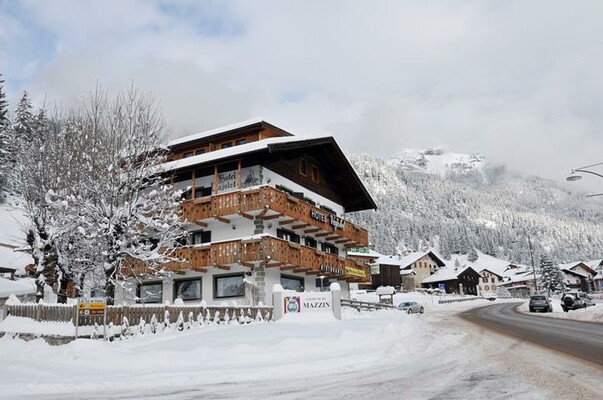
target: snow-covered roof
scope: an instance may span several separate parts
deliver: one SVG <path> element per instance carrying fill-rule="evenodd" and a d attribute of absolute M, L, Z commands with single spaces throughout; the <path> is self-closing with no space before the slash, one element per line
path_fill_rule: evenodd
<path fill-rule="evenodd" d="M 453 267 L 455 266 L 448 266 L 439 269 L 432 275 L 424 279 L 421 283 L 432 283 L 446 281 L 450 280 L 454 280 L 458 278 L 458 276 L 468 269 L 474 269 L 469 266 L 465 266 L 458 268 Z"/>
<path fill-rule="evenodd" d="M 566 268 L 561 268 L 561 271 L 581 277 L 585 278 L 589 278 L 589 275 L 576 271 Z"/>
<path fill-rule="evenodd" d="M 400 276 L 412 275 L 416 275 L 416 272 L 414 270 L 410 269 L 404 269 L 400 270 Z"/>
<path fill-rule="evenodd" d="M 453 254 L 449 264 L 454 265 L 457 258 L 461 265 L 471 266 L 476 271 L 480 273 L 484 270 L 488 270 L 502 277 L 511 273 L 507 272 L 509 265 L 516 265 L 507 260 L 499 259 L 481 252 L 477 250 L 478 258 L 474 261 L 468 261 L 468 255 Z"/>
<path fill-rule="evenodd" d="M 594 270 L 598 270 L 600 265 L 603 265 L 603 259 L 597 259 L 593 260 L 590 260 L 583 262 L 587 265 L 592 269 Z"/>
<path fill-rule="evenodd" d="M 366 251 L 359 252 L 355 251 L 349 251 L 348 249 L 347 254 L 348 256 L 365 257 L 378 258 L 382 256 L 383 255 L 371 249 L 365 249 Z"/>
<path fill-rule="evenodd" d="M 242 121 L 224 126 L 200 132 L 195 134 L 189 135 L 179 138 L 173 140 L 168 143 L 168 147 L 172 147 L 181 144 L 209 137 L 223 133 L 253 125 L 264 122 L 263 118 L 254 118 L 248 120 Z"/>
<path fill-rule="evenodd" d="M 164 171 L 171 171 L 204 163 L 217 160 L 224 158 L 248 153 L 268 148 L 269 145 L 274 144 L 293 142 L 307 140 L 307 138 L 300 139 L 300 137 L 288 136 L 286 137 L 280 137 L 265 139 L 245 144 L 235 146 L 185 158 L 172 161 L 161 165 L 161 169 Z"/>
<path fill-rule="evenodd" d="M 421 258 L 431 253 L 433 254 L 433 256 L 441 261 L 441 260 L 436 254 L 431 251 L 421 251 L 419 252 L 413 252 L 408 254 L 404 256 L 393 255 L 387 256 L 382 256 L 378 258 L 375 262 L 376 264 L 385 265 L 399 266 L 400 268 L 404 268 L 409 266 Z"/>
<path fill-rule="evenodd" d="M 0 278 L 0 298 L 6 298 L 10 296 L 10 294 L 21 295 L 32 293 L 36 292 L 35 280 L 31 278 L 27 278 L 13 281 L 4 278 Z"/>

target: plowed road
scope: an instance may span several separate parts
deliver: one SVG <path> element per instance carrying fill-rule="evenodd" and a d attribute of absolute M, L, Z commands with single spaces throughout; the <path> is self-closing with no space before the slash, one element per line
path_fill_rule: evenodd
<path fill-rule="evenodd" d="M 603 324 L 544 317 L 536 314 L 526 314 L 515 310 L 520 303 L 506 303 L 477 308 L 464 312 L 459 316 L 478 325 L 537 344 L 575 356 L 603 366 Z"/>

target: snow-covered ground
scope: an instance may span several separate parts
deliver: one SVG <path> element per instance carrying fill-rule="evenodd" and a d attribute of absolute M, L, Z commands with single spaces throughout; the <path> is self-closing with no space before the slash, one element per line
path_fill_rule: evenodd
<path fill-rule="evenodd" d="M 425 314 L 408 315 L 394 310 L 360 313 L 347 309 L 343 321 L 311 319 L 230 327 L 215 326 L 109 343 L 101 341 L 81 340 L 62 346 L 51 346 L 39 339 L 28 342 L 7 338 L 0 339 L 0 398 L 15 399 L 147 398 L 176 399 L 211 398 L 282 399 L 325 398 L 329 399 L 380 398 L 431 399 L 536 399 L 601 398 L 603 394 L 603 372 L 578 361 L 519 341 L 482 330 L 454 316 L 456 312 L 490 303 L 484 300 L 428 307 Z"/>

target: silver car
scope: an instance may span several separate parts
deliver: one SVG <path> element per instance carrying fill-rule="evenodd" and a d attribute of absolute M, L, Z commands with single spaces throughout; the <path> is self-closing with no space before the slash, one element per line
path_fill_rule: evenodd
<path fill-rule="evenodd" d="M 424 307 L 419 304 L 415 302 L 401 302 L 397 307 L 398 310 L 404 311 L 408 313 L 408 314 L 415 313 L 424 313 Z"/>

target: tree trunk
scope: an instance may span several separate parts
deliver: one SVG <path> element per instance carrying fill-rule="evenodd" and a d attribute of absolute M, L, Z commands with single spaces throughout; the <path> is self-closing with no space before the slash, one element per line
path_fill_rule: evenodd
<path fill-rule="evenodd" d="M 105 271 L 106 276 L 105 289 L 105 293 L 108 305 L 114 305 L 115 299 L 115 285 L 114 281 L 116 272 L 116 268 L 112 268 Z"/>
<path fill-rule="evenodd" d="M 62 304 L 66 304 L 68 296 L 67 295 L 67 289 L 69 281 L 67 278 L 61 278 L 59 281 L 57 295 L 57 302 Z"/>
<path fill-rule="evenodd" d="M 35 282 L 36 286 L 36 300 L 35 298 L 36 303 L 39 303 L 39 301 L 44 299 L 44 296 L 45 282 L 40 280 L 39 277 L 40 279 L 41 272 L 36 272 L 36 278 Z"/>

